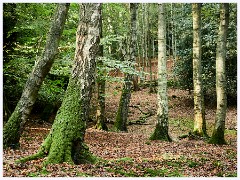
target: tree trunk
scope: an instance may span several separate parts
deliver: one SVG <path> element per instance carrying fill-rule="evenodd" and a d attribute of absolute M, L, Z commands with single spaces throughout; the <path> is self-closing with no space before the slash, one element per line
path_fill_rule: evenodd
<path fill-rule="evenodd" d="M 203 136 L 207 136 L 206 129 L 205 113 L 204 102 L 203 90 L 202 81 L 202 76 L 201 55 L 201 4 L 197 3 L 192 4 L 193 22 L 193 75 L 194 95 L 194 128 L 193 133 L 196 135 Z"/>
<path fill-rule="evenodd" d="M 97 106 L 96 119 L 97 122 L 95 128 L 101 130 L 108 130 L 108 128 L 106 124 L 105 109 L 105 83 L 106 85 L 105 74 L 107 73 L 103 72 L 103 75 L 97 78 L 97 98 L 98 102 Z M 102 38 L 102 12 L 100 9 L 100 38 Z M 103 45 L 100 45 L 99 50 L 99 56 L 102 57 L 103 57 Z M 103 63 L 101 59 L 100 58 L 97 62 L 99 67 L 103 66 Z"/>
<path fill-rule="evenodd" d="M 45 48 L 41 57 L 37 62 L 30 75 L 29 76 L 24 88 L 22 95 L 14 111 L 8 121 L 4 127 L 3 132 L 3 141 L 4 147 L 17 147 L 19 144 L 19 139 L 25 123 L 30 115 L 32 108 L 36 100 L 38 92 L 45 77 L 50 70 L 51 67 L 55 58 L 58 53 L 58 48 L 60 40 L 63 30 L 67 15 L 69 7 L 69 3 L 65 4 L 59 4 L 52 22 L 47 38 Z"/>
<path fill-rule="evenodd" d="M 150 57 L 149 60 L 149 69 L 150 73 L 149 71 L 150 75 L 150 80 L 151 84 L 150 82 L 150 88 L 149 92 L 151 93 L 155 93 L 156 91 L 154 87 L 153 86 L 153 79 L 152 75 L 153 77 L 152 72 L 152 62 Z M 154 43 L 154 37 L 150 38 L 151 36 L 150 37 L 150 32 L 148 32 L 149 34 L 149 42 L 148 40 L 149 44 L 149 48 L 151 44 L 152 41 L 152 59 L 154 60 L 155 53 L 154 50 L 155 50 Z"/>
<path fill-rule="evenodd" d="M 166 57 L 166 28 L 165 19 L 164 8 L 164 4 L 159 4 L 159 9 L 158 30 L 158 90 L 157 94 L 158 100 L 157 121 L 157 122 L 154 133 L 151 135 L 150 139 L 153 140 L 158 140 L 171 141 L 171 139 L 169 135 L 168 134 L 168 108 L 167 87 L 167 78 Z"/>
<path fill-rule="evenodd" d="M 124 80 L 124 83 L 122 92 L 120 100 L 117 114 L 116 119 L 114 126 L 116 131 L 127 131 L 127 125 L 126 127 L 127 121 L 129 104 L 131 96 L 131 91 L 133 75 L 131 74 L 126 74 L 126 76 Z M 133 3 L 130 3 L 131 21 L 131 29 L 130 48 L 129 57 L 127 56 L 129 59 L 128 61 L 133 62 L 135 62 L 136 56 L 136 46 L 136 24 L 137 4 Z"/>
<path fill-rule="evenodd" d="M 24 162 L 30 160 L 46 156 L 45 164 L 54 163 L 60 163 L 65 162 L 77 164 L 94 161 L 94 159 L 88 148 L 84 143 L 84 136 L 86 128 L 86 122 L 89 115 L 90 101 L 92 93 L 92 88 L 95 80 L 96 62 L 96 57 L 98 54 L 100 37 L 99 33 L 100 15 L 100 4 L 86 3 L 80 5 L 80 19 L 76 37 L 76 42 L 75 61 L 67 89 L 61 106 L 58 112 L 53 125 L 49 134 L 40 148 L 37 154 L 21 159 L 20 162 Z"/>
<path fill-rule="evenodd" d="M 141 43 L 142 57 L 141 61 L 142 59 L 142 63 L 141 72 L 142 70 L 140 81 L 141 84 L 144 83 L 145 79 L 145 73 L 144 75 L 145 69 L 145 47 L 144 49 L 145 45 L 144 47 L 145 42 L 145 38 L 143 37 L 145 37 L 144 32 L 145 34 L 145 26 L 144 22 L 145 16 L 145 12 L 144 3 L 142 3 L 142 28 Z"/>
<path fill-rule="evenodd" d="M 216 53 L 216 86 L 217 102 L 217 106 L 215 124 L 213 131 L 212 136 L 209 142 L 209 143 L 216 144 L 226 144 L 226 142 L 224 138 L 225 125 L 226 111 L 227 107 L 226 86 L 226 74 L 225 70 L 226 50 L 227 32 L 229 21 L 229 5 L 230 4 L 226 3 L 220 5 L 220 23 L 218 37 Z"/>

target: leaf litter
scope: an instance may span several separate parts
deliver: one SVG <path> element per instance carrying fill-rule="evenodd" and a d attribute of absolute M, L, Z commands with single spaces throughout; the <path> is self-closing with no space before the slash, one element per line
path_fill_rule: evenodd
<path fill-rule="evenodd" d="M 188 133 L 191 129 L 193 122 L 193 97 L 186 91 L 175 89 L 168 89 L 169 101 L 169 134 L 173 138 L 174 142 L 154 141 L 150 141 L 149 138 L 155 127 L 157 104 L 156 99 L 156 94 L 150 94 L 148 88 L 132 93 L 130 105 L 138 105 L 143 112 L 153 111 L 154 115 L 146 118 L 146 124 L 133 124 L 128 126 L 128 132 L 123 133 L 109 132 L 93 129 L 91 125 L 86 129 L 85 142 L 89 147 L 90 151 L 101 159 L 95 164 L 91 164 L 71 165 L 67 163 L 52 165 L 43 168 L 42 164 L 44 159 L 30 161 L 23 164 L 15 164 L 14 161 L 20 158 L 36 153 L 41 144 L 51 128 L 51 124 L 46 122 L 39 124 L 33 120 L 28 123 L 24 132 L 20 140 L 20 148 L 15 150 L 7 149 L 3 150 L 3 177 L 75 177 L 79 176 L 84 177 L 92 176 L 97 177 L 126 177 L 130 176 L 139 177 L 165 176 L 178 177 L 196 177 L 237 176 L 237 135 L 236 122 L 237 111 L 236 107 L 229 107 L 227 111 L 225 139 L 229 143 L 223 146 L 208 144 L 202 140 L 178 139 L 178 136 Z M 106 107 L 108 110 L 106 114 L 108 120 L 113 122 L 117 111 L 118 103 L 120 96 L 120 89 L 115 90 L 116 84 L 110 84 L 107 89 L 109 93 L 106 99 Z M 207 107 L 206 109 L 207 131 L 210 136 L 214 122 L 215 109 Z M 141 112 L 135 108 L 130 108 L 129 117 L 129 121 L 135 121 L 141 116 Z M 110 130 L 113 124 L 108 124 Z"/>

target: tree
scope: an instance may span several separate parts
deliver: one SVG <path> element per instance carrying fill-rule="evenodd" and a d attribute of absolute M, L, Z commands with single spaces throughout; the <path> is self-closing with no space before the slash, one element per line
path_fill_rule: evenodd
<path fill-rule="evenodd" d="M 14 111 L 8 121 L 4 127 L 3 132 L 3 141 L 4 147 L 16 147 L 19 145 L 19 141 L 21 133 L 24 127 L 24 125 L 28 118 L 31 112 L 33 106 L 36 100 L 39 89 L 44 79 L 49 71 L 58 52 L 58 48 L 60 40 L 63 30 L 67 15 L 69 7 L 69 3 L 64 4 L 59 4 L 58 6 L 51 25 L 44 50 L 41 57 L 37 62 L 30 75 L 29 76 L 24 88 L 22 95 Z"/>
<path fill-rule="evenodd" d="M 131 91 L 133 75 L 128 73 L 125 76 L 122 93 L 121 96 L 117 113 L 116 120 L 114 126 L 117 131 L 127 131 L 127 125 L 126 127 L 127 121 L 129 104 L 131 96 Z M 131 63 L 134 63 L 136 58 L 135 51 L 136 47 L 136 24 L 137 8 L 137 4 L 133 3 L 130 3 L 131 21 L 131 28 L 129 56 L 127 60 L 128 61 Z"/>
<path fill-rule="evenodd" d="M 69 83 L 61 106 L 58 112 L 50 132 L 37 153 L 31 156 L 21 159 L 20 162 L 22 162 L 47 156 L 45 164 L 54 163 L 60 163 L 65 162 L 78 164 L 86 162 L 91 162 L 95 160 L 84 143 L 84 136 L 86 128 L 86 122 L 89 116 L 89 111 L 92 89 L 95 79 L 96 63 L 96 59 L 99 50 L 100 34 L 100 11 L 101 5 L 94 3 L 86 3 L 80 5 L 80 19 L 76 35 L 76 42 L 75 61 L 69 81 Z"/>
<path fill-rule="evenodd" d="M 106 81 L 104 77 L 105 77 L 106 72 L 104 71 L 102 72 L 98 71 L 98 77 L 96 81 L 97 83 L 97 98 L 98 102 L 97 107 L 96 118 L 97 122 L 95 128 L 97 129 L 106 130 L 107 132 L 108 128 L 105 122 L 106 121 L 105 112 L 105 87 Z M 102 24 L 102 11 L 100 8 L 100 14 L 101 12 L 100 19 L 100 38 L 102 38 L 102 29 L 103 31 Z M 103 65 L 103 61 L 99 58 L 97 62 L 97 64 L 101 69 Z M 100 45 L 99 56 L 102 57 L 103 57 L 103 45 Z M 102 73 L 104 74 L 101 74 Z"/>
<path fill-rule="evenodd" d="M 194 128 L 193 133 L 200 136 L 207 136 L 206 129 L 205 111 L 204 102 L 203 90 L 202 79 L 202 75 L 201 54 L 202 52 L 201 47 L 201 4 L 199 3 L 193 3 L 192 6 L 193 26 L 193 77 L 194 97 Z"/>
<path fill-rule="evenodd" d="M 227 35 L 227 31 L 229 23 L 229 5 L 228 3 L 224 3 L 220 5 L 220 22 L 218 36 L 216 54 L 216 86 L 217 102 L 217 106 L 215 123 L 213 131 L 212 136 L 209 141 L 209 143 L 216 144 L 226 144 L 226 142 L 224 138 L 225 125 L 226 111 L 227 106 L 226 87 L 226 72 L 225 68 L 226 53 Z"/>
<path fill-rule="evenodd" d="M 168 133 L 168 108 L 167 87 L 167 78 L 166 57 L 166 28 L 165 19 L 164 8 L 164 4 L 159 4 L 158 35 L 158 90 L 157 94 L 158 100 L 157 121 L 155 129 L 153 134 L 151 135 L 150 140 L 157 140 L 171 141 L 171 139 Z"/>

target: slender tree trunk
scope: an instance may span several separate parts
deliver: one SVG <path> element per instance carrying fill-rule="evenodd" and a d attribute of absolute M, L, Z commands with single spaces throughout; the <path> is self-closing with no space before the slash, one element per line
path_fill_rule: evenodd
<path fill-rule="evenodd" d="M 213 131 L 212 136 L 209 142 L 213 144 L 226 144 L 226 142 L 224 138 L 225 125 L 226 111 L 227 107 L 226 86 L 226 73 L 225 66 L 226 54 L 227 32 L 228 27 L 229 23 L 229 5 L 230 4 L 226 3 L 220 5 L 220 23 L 218 37 L 216 55 L 216 82 L 217 104 L 217 109 L 216 114 L 215 125 Z"/>
<path fill-rule="evenodd" d="M 120 100 L 117 114 L 115 124 L 114 124 L 116 132 L 117 131 L 127 131 L 127 125 L 126 127 L 127 121 L 129 104 L 131 96 L 131 90 L 132 84 L 131 84 L 133 76 L 134 75 L 128 74 L 126 74 L 125 78 L 122 92 Z M 131 23 L 131 33 L 129 55 L 129 60 L 130 62 L 134 62 L 136 58 L 135 51 L 136 47 L 136 24 L 137 4 L 133 3 L 130 3 Z"/>
<path fill-rule="evenodd" d="M 76 40 L 75 63 L 70 77 L 68 86 L 61 106 L 58 112 L 53 125 L 49 134 L 40 148 L 37 154 L 21 159 L 20 162 L 24 162 L 30 160 L 40 158 L 46 156 L 45 164 L 53 163 L 53 164 L 65 162 L 77 164 L 94 161 L 94 159 L 88 148 L 84 143 L 84 136 L 86 128 L 86 122 L 88 118 L 93 85 L 95 80 L 96 62 L 96 56 L 98 56 L 100 36 L 99 32 L 100 16 L 100 4 L 85 3 L 80 5 L 80 20 L 76 35 Z"/>
<path fill-rule="evenodd" d="M 148 40 L 149 44 L 149 47 L 151 47 L 151 39 L 152 41 L 152 46 L 153 44 L 152 49 L 152 58 L 149 58 L 149 66 L 150 76 L 150 80 L 151 84 L 150 82 L 150 88 L 149 92 L 151 93 L 155 93 L 155 91 L 153 85 L 152 69 L 152 63 L 151 59 L 154 59 L 155 54 L 154 53 L 154 47 L 155 49 L 154 44 L 154 37 L 150 38 L 150 33 L 148 30 L 149 36 L 149 42 Z"/>
<path fill-rule="evenodd" d="M 174 52 L 174 28 L 173 13 L 173 3 L 171 3 L 171 44 L 172 54 L 172 58 L 173 60 Z"/>
<path fill-rule="evenodd" d="M 136 24 L 136 47 L 137 51 L 136 54 L 135 61 L 137 60 L 137 56 L 139 58 L 136 66 L 135 67 L 136 72 L 137 70 L 137 66 L 140 70 L 141 65 L 140 60 L 140 55 L 141 57 L 140 53 L 139 40 L 138 41 L 139 31 L 139 21 L 137 21 Z M 133 89 L 134 91 L 138 91 L 140 90 L 138 82 L 139 77 L 138 75 L 134 75 L 133 80 Z M 137 14 L 136 16 L 138 16 Z"/>
<path fill-rule="evenodd" d="M 171 139 L 168 133 L 168 108 L 167 87 L 167 78 L 166 57 L 166 28 L 165 19 L 164 8 L 164 4 L 159 4 L 159 8 L 158 29 L 158 90 L 157 94 L 158 100 L 157 121 L 157 122 L 154 133 L 151 135 L 150 139 L 153 140 L 157 140 L 171 141 Z"/>
<path fill-rule="evenodd" d="M 207 136 L 206 129 L 205 113 L 204 102 L 203 90 L 202 81 L 202 77 L 201 56 L 201 4 L 197 3 L 192 4 L 193 20 L 193 75 L 194 95 L 194 128 L 193 133 L 200 136 Z"/>
<path fill-rule="evenodd" d="M 145 79 L 145 74 L 144 76 L 145 68 L 145 50 L 144 46 L 145 42 L 145 38 L 143 37 L 145 37 L 144 32 L 145 34 L 145 26 L 144 22 L 145 16 L 145 12 L 144 3 L 142 3 L 142 20 L 141 18 L 142 22 L 142 29 L 141 33 L 142 32 L 141 38 L 141 42 L 142 58 L 142 68 L 141 66 L 142 75 L 140 79 L 140 83 L 144 83 Z"/>
<path fill-rule="evenodd" d="M 4 127 L 3 132 L 3 141 L 4 147 L 17 147 L 19 144 L 19 139 L 25 123 L 30 115 L 32 108 L 36 100 L 38 92 L 45 77 L 49 71 L 58 52 L 58 48 L 60 40 L 63 30 L 69 7 L 69 3 L 65 4 L 59 4 L 54 17 L 48 34 L 46 43 L 45 48 L 41 57 L 37 62 L 30 75 L 29 76 L 24 88 L 22 95 L 14 111 L 8 121 Z"/>
<path fill-rule="evenodd" d="M 105 130 L 106 130 L 107 132 L 108 128 L 106 124 L 105 109 L 105 86 L 106 82 L 105 78 L 106 72 L 103 72 L 103 75 L 99 77 L 98 76 L 97 83 L 97 96 L 98 102 L 97 107 L 96 118 L 97 122 L 95 127 L 96 129 Z M 102 12 L 100 9 L 100 38 L 102 38 Z M 103 57 L 103 45 L 100 45 L 99 52 L 99 56 L 102 57 Z M 101 59 L 99 59 L 97 63 L 98 63 L 98 66 L 103 66 L 103 63 Z"/>
<path fill-rule="evenodd" d="M 148 72 L 149 62 L 149 52 L 148 54 L 149 48 L 148 50 L 149 42 L 149 36 L 148 38 L 149 34 L 149 5 L 147 2 L 145 5 L 145 14 L 144 18 L 145 16 L 144 22 L 145 26 L 144 31 L 145 29 L 144 36 L 144 40 L 145 44 L 144 42 L 145 56 L 145 62 L 146 72 Z M 145 79 L 147 79 L 148 74 L 147 76 L 146 74 Z"/>

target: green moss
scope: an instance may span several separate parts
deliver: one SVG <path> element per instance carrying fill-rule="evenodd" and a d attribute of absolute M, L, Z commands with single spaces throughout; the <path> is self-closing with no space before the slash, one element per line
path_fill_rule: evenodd
<path fill-rule="evenodd" d="M 123 99 L 125 99 L 127 95 L 128 92 L 125 88 L 124 90 L 123 88 L 122 93 L 120 100 L 118 109 L 115 122 L 114 125 L 114 130 L 118 132 L 119 131 L 127 131 L 126 121 L 125 123 L 123 117 L 124 116 L 123 111 L 124 106 L 124 102 Z"/>
<path fill-rule="evenodd" d="M 76 82 L 78 80 L 70 79 L 69 83 L 62 105 L 59 110 L 51 130 L 49 134 L 40 148 L 38 153 L 19 160 L 19 162 L 24 162 L 35 159 L 41 158 L 47 156 L 47 158 L 44 162 L 44 166 L 51 164 L 56 164 L 66 162 L 70 164 L 89 163 L 93 163 L 96 159 L 90 152 L 88 147 L 83 143 L 84 135 L 86 127 L 86 121 L 82 112 L 82 103 L 80 94 L 81 90 L 81 86 Z"/>
<path fill-rule="evenodd" d="M 236 136 L 237 135 L 237 131 L 233 129 L 226 129 L 225 132 L 226 135 L 231 135 Z"/>
<path fill-rule="evenodd" d="M 220 128 L 218 129 L 214 129 L 213 132 L 212 136 L 209 140 L 208 143 L 211 144 L 217 144 L 222 145 L 227 144 L 224 138 L 224 130 Z"/>
<path fill-rule="evenodd" d="M 147 177 L 149 176 L 152 177 L 156 177 L 156 176 L 160 177 L 164 177 L 165 175 L 168 171 L 167 169 L 163 167 L 164 168 L 159 169 L 155 169 L 149 168 L 144 169 L 144 171 L 147 173 L 143 176 Z"/>
<path fill-rule="evenodd" d="M 117 159 L 116 162 L 133 162 L 133 158 L 127 157 L 122 157 L 124 158 Z"/>
<path fill-rule="evenodd" d="M 168 134 L 168 129 L 166 129 L 166 127 L 161 126 L 158 122 L 157 124 L 153 134 L 151 135 L 149 139 L 152 140 L 158 140 L 167 141 L 171 142 L 172 140 Z"/>
<path fill-rule="evenodd" d="M 15 110 L 5 125 L 3 129 L 3 144 L 4 148 L 10 147 L 13 148 L 17 148 L 19 147 L 20 133 L 21 114 L 19 111 L 19 110 Z M 18 109 L 18 104 L 16 108 L 17 109 Z"/>
<path fill-rule="evenodd" d="M 33 155 L 25 157 L 26 158 L 22 158 L 20 159 L 15 161 L 15 163 L 24 163 L 28 161 L 37 159 L 42 158 L 46 156 L 47 155 L 43 153 L 45 152 L 40 151 L 39 152 Z"/>

